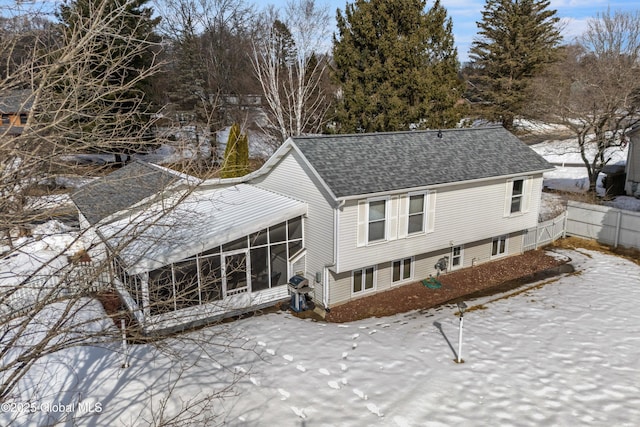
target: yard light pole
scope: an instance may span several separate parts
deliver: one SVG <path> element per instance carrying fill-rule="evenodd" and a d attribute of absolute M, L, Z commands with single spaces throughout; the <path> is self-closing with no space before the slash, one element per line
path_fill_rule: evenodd
<path fill-rule="evenodd" d="M 459 335 L 458 346 L 457 363 L 463 363 L 462 356 L 462 345 L 463 323 L 463 318 L 464 312 L 467 306 L 463 301 L 457 303 L 459 311 Z"/>

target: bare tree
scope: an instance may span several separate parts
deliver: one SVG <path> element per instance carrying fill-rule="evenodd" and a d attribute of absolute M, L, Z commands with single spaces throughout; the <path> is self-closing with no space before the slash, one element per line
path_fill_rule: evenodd
<path fill-rule="evenodd" d="M 541 118 L 563 124 L 569 128 L 577 138 L 578 150 L 588 172 L 590 193 L 595 191 L 599 174 L 610 159 L 609 151 L 627 143 L 626 132 L 640 122 L 640 12 L 608 12 L 600 14 L 589 22 L 588 28 L 575 45 L 566 47 L 564 60 L 551 67 L 545 75 L 538 80 L 534 89 L 536 109 Z"/>
<path fill-rule="evenodd" d="M 79 24 L 62 29 L 56 21 L 27 30 L 23 27 L 2 27 L 0 90 L 0 111 L 14 113 L 19 119 L 3 122 L 0 131 L 0 259 L 3 268 L 0 272 L 0 402 L 23 402 L 26 395 L 34 403 L 49 391 L 29 376 L 58 352 L 76 346 L 101 346 L 118 352 L 121 333 L 114 325 L 112 316 L 125 316 L 125 312 L 118 307 L 107 317 L 102 310 L 89 311 L 95 304 L 95 286 L 111 287 L 113 275 L 112 266 L 118 257 L 119 246 L 106 253 L 93 239 L 89 232 L 77 231 L 63 245 L 53 247 L 41 236 L 28 237 L 34 226 L 58 215 L 57 208 L 34 202 L 32 196 L 48 193 L 64 174 L 88 180 L 103 172 L 66 160 L 88 152 L 113 152 L 115 147 L 159 143 L 146 137 L 154 124 L 139 85 L 162 69 L 157 57 L 162 45 L 152 39 L 125 36 L 121 31 L 125 21 L 134 26 L 140 21 L 129 14 L 125 4 L 116 5 L 110 0 L 100 0 L 92 3 L 95 9 L 89 17 L 72 8 L 68 10 Z M 152 60 L 147 66 L 133 70 L 127 59 L 112 53 L 124 45 L 131 56 L 151 54 Z M 184 396 L 184 411 L 197 405 L 199 413 L 208 413 L 205 407 L 217 396 L 217 392 L 196 397 Z M 151 420 L 148 424 L 190 424 L 187 417 L 176 417 L 174 412 L 164 410 L 161 419 Z M 188 185 L 173 194 L 172 202 L 177 206 L 196 186 Z M 12 5 L 14 15 L 27 23 L 33 14 L 29 9 L 20 14 L 19 6 Z M 124 245 L 137 237 L 132 235 L 119 244 Z M 24 265 L 13 265 L 12 260 L 25 260 Z M 167 213 L 175 206 L 168 203 L 164 205 Z M 70 419 L 52 419 L 51 424 Z M 193 298 L 192 293 L 185 292 L 184 298 Z M 117 78 L 125 73 L 134 78 Z M 93 257 L 90 266 L 84 258 Z M 167 190 L 159 189 L 159 198 Z M 91 257 L 98 252 L 105 256 Z M 46 259 L 38 252 L 46 252 Z M 116 108 L 125 104 L 128 108 Z"/>
<path fill-rule="evenodd" d="M 269 109 L 268 120 L 269 127 L 274 130 L 278 145 L 291 136 L 319 132 L 325 124 L 325 114 L 328 108 L 326 88 L 324 84 L 328 67 L 327 56 L 328 47 L 323 44 L 327 37 L 329 17 L 326 7 L 318 7 L 314 0 L 292 0 L 287 3 L 282 21 L 278 18 L 278 14 L 272 10 L 270 15 L 265 15 L 265 32 L 254 42 L 252 60 L 255 73 L 260 83 Z"/>

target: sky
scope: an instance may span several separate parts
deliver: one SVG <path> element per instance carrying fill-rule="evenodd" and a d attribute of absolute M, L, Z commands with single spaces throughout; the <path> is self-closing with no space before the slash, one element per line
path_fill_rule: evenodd
<path fill-rule="evenodd" d="M 612 11 L 633 11 L 640 10 L 640 7 L 637 0 L 619 0 L 615 1 L 599 0 L 551 0 L 550 8 L 557 10 L 557 15 L 566 25 L 563 35 L 567 41 L 583 32 L 589 19 L 595 17 L 597 13 L 605 12 L 609 6 Z M 460 62 L 468 61 L 468 50 L 477 32 L 476 22 L 481 19 L 481 13 L 486 3 L 482 0 L 441 0 L 441 4 L 446 8 L 453 22 L 453 30 Z M 344 11 L 347 0 L 316 0 L 316 5 L 327 5 L 331 15 L 335 17 L 335 12 L 338 8 Z M 269 3 L 279 7 L 286 4 L 287 0 L 270 0 Z M 433 6 L 433 0 L 427 0 L 427 7 Z"/>
<path fill-rule="evenodd" d="M 550 0 L 550 8 L 557 10 L 557 15 L 562 21 L 564 26 L 563 35 L 567 41 L 582 33 L 586 27 L 588 20 L 605 11 L 609 8 L 613 11 L 640 11 L 637 0 Z M 468 59 L 468 51 L 477 32 L 476 22 L 480 20 L 485 1 L 481 0 L 441 0 L 441 4 L 447 9 L 448 16 L 452 18 L 454 36 L 460 62 L 465 63 Z M 326 6 L 334 27 L 336 11 L 339 7 L 343 12 L 348 0 L 315 0 L 318 7 Z M 253 0 L 244 0 L 248 4 L 256 4 L 256 11 L 271 5 L 282 9 L 289 0 L 269 0 L 265 1 Z M 29 0 L 25 4 L 44 5 L 50 7 L 60 0 Z M 16 0 L 0 0 L 0 9 L 16 3 Z M 164 0 L 150 0 L 150 4 L 159 3 Z M 431 7 L 434 0 L 427 0 L 427 7 Z M 329 39 L 326 46 L 330 46 Z"/>

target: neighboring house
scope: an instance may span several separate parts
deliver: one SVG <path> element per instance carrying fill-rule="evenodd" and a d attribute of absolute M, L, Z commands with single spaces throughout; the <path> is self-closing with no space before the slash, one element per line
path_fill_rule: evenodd
<path fill-rule="evenodd" d="M 630 138 L 628 150 L 628 155 L 626 165 L 626 176 L 625 191 L 627 195 L 640 198 L 640 126 L 637 126 L 628 133 L 629 138 Z"/>
<path fill-rule="evenodd" d="M 436 266 L 442 259 L 450 271 L 521 252 L 524 231 L 537 225 L 544 172 L 554 168 L 508 131 L 500 127 L 466 129 L 327 136 L 289 138 L 259 170 L 241 178 L 205 181 L 178 203 L 163 197 L 162 204 L 178 206 L 162 218 L 161 202 L 140 210 L 130 209 L 116 221 L 107 221 L 96 227 L 100 236 L 118 251 L 121 290 L 127 302 L 147 330 L 173 328 L 204 321 L 288 298 L 287 279 L 297 273 L 307 278 L 313 288 L 312 297 L 317 307 L 327 310 L 351 300 L 423 279 L 437 272 Z"/>
<path fill-rule="evenodd" d="M 18 135 L 22 133 L 23 128 L 27 121 L 28 114 L 32 106 L 31 90 L 13 90 L 2 94 L 0 97 L 0 114 L 1 118 L 0 129 L 0 135 L 5 134 Z"/>

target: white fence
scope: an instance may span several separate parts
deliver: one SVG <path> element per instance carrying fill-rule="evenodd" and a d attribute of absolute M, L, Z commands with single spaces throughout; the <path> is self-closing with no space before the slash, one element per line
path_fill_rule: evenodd
<path fill-rule="evenodd" d="M 588 239 L 594 239 L 601 243 L 615 247 L 622 246 L 640 249 L 640 213 L 609 207 L 569 201 L 568 205 L 567 234 Z"/>
<path fill-rule="evenodd" d="M 536 227 L 526 230 L 523 236 L 523 251 L 533 250 L 553 242 L 558 239 L 565 236 L 566 225 L 567 221 L 567 212 L 565 211 L 557 217 L 547 221 L 539 223 Z"/>
<path fill-rule="evenodd" d="M 0 284 L 0 319 L 6 319 L 21 315 L 37 305 L 76 295 L 83 295 L 109 288 L 111 281 L 111 272 L 106 269 L 100 269 L 90 264 L 75 265 L 71 264 L 56 273 L 49 275 L 35 276 L 26 280 L 16 275 L 16 284 Z"/>

